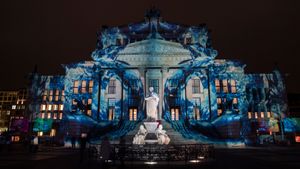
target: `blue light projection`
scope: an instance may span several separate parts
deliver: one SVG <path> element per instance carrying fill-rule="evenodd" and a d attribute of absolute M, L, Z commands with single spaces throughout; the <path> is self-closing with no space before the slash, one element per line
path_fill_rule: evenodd
<path fill-rule="evenodd" d="M 299 128 L 295 122 L 285 116 L 287 112 L 286 94 L 282 76 L 278 70 L 265 74 L 248 74 L 244 72 L 245 64 L 238 61 L 220 59 L 216 59 L 218 52 L 212 48 L 210 34 L 206 25 L 194 26 L 186 26 L 163 21 L 158 15 L 146 15 L 145 22 L 130 24 L 125 26 L 105 28 L 98 33 L 96 49 L 91 54 L 92 61 L 86 61 L 63 65 L 66 74 L 62 76 L 47 76 L 36 74 L 32 74 L 32 84 L 30 90 L 33 98 L 29 108 L 39 122 L 41 118 L 41 105 L 63 104 L 63 114 L 62 119 L 57 118 L 56 121 L 60 124 L 59 131 L 63 135 L 75 133 L 89 132 L 93 137 L 94 141 L 100 140 L 102 136 L 108 135 L 112 138 L 118 138 L 132 130 L 145 118 L 144 96 L 149 86 L 148 82 L 150 78 L 160 79 L 161 86 L 162 118 L 187 139 L 194 139 L 200 142 L 223 143 L 233 144 L 255 142 L 248 137 L 257 130 L 267 132 L 271 130 L 269 125 L 259 125 L 265 128 L 253 127 L 253 123 L 269 124 L 269 119 L 273 118 L 284 121 L 284 131 L 292 132 Z M 199 94 L 190 93 L 193 87 L 189 85 L 194 78 L 199 79 L 201 88 Z M 64 92 L 61 100 L 49 99 L 43 100 L 44 97 L 49 97 L 50 90 Z M 108 94 L 108 90 L 111 78 L 115 80 L 117 92 L 113 95 Z M 180 113 L 179 119 L 172 119 L 171 108 L 178 108 Z M 133 121 L 133 115 L 129 113 L 130 108 L 136 110 L 136 116 Z M 195 115 L 195 108 L 199 108 L 199 115 Z M 80 127 L 69 127 L 77 123 Z M 57 113 L 55 109 L 48 112 Z M 113 99 L 113 104 L 108 100 Z"/>

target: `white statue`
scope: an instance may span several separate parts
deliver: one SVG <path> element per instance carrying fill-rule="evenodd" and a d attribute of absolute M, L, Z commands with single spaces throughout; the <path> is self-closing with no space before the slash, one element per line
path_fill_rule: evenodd
<path fill-rule="evenodd" d="M 133 144 L 137 144 L 142 145 L 140 144 L 145 144 L 145 138 L 147 134 L 147 130 L 145 129 L 143 125 L 140 125 L 139 131 L 137 133 L 133 139 Z"/>
<path fill-rule="evenodd" d="M 153 87 L 149 87 L 149 92 L 150 92 L 149 96 L 145 98 L 146 102 L 147 102 L 146 107 L 147 105 L 146 109 L 147 108 L 146 112 L 147 114 L 147 118 L 151 118 L 152 119 L 157 120 L 157 108 L 159 100 L 159 99 L 158 95 L 154 92 L 154 88 Z"/>
<path fill-rule="evenodd" d="M 155 133 L 158 139 L 158 144 L 167 144 L 165 145 L 169 144 L 170 140 L 169 136 L 167 135 L 165 130 L 163 130 L 163 126 L 160 124 L 156 130 L 156 133 Z"/>

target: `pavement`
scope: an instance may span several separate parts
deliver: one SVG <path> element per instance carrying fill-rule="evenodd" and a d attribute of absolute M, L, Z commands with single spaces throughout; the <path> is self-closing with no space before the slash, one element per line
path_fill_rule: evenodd
<path fill-rule="evenodd" d="M 175 169 L 180 168 L 207 168 L 238 169 L 251 169 L 265 169 L 269 168 L 300 169 L 300 146 L 284 147 L 273 146 L 263 147 L 257 147 L 235 148 L 228 149 L 224 148 L 216 148 L 215 153 L 214 160 L 209 162 L 193 164 L 189 163 L 168 163 L 166 162 L 162 164 L 147 164 L 135 162 L 126 162 L 125 166 L 121 166 L 119 162 L 105 166 L 98 160 L 94 160 L 88 159 L 87 152 L 81 162 L 80 157 L 80 151 L 77 149 L 66 148 L 62 147 L 40 146 L 36 153 L 29 152 L 27 148 L 20 144 L 21 145 L 12 145 L 10 149 L 2 149 L 0 153 L 0 169 L 15 169 L 19 168 L 42 169 L 79 169 L 83 168 L 87 169 L 102 168 L 162 168 L 166 169 L 169 168 Z"/>

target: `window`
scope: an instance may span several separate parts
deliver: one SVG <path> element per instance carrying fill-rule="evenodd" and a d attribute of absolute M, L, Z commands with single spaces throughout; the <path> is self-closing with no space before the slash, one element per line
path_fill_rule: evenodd
<path fill-rule="evenodd" d="M 47 93 L 48 93 L 46 89 L 43 93 L 43 101 L 46 101 L 47 99 Z"/>
<path fill-rule="evenodd" d="M 216 92 L 219 93 L 220 93 L 220 89 L 221 91 L 220 86 L 220 80 L 219 79 L 215 79 Z"/>
<path fill-rule="evenodd" d="M 135 79 L 130 79 L 129 81 L 130 85 L 129 90 L 129 95 L 133 96 L 137 96 L 138 94 L 138 90 L 137 81 L 139 80 Z"/>
<path fill-rule="evenodd" d="M 65 105 L 61 104 L 59 106 L 59 111 L 63 111 L 64 106 Z"/>
<path fill-rule="evenodd" d="M 192 42 L 192 38 L 190 34 L 191 33 L 187 33 L 184 38 L 184 44 L 187 45 L 191 44 Z"/>
<path fill-rule="evenodd" d="M 49 120 L 51 118 L 51 114 L 52 113 L 48 112 L 47 117 Z"/>
<path fill-rule="evenodd" d="M 124 45 L 124 39 L 121 37 L 120 37 L 116 39 L 116 45 L 120 46 Z"/>
<path fill-rule="evenodd" d="M 57 88 L 55 91 L 55 96 L 54 100 L 57 101 L 59 100 L 59 90 Z"/>
<path fill-rule="evenodd" d="M 264 118 L 264 112 L 261 112 L 261 113 L 260 117 L 263 118 Z"/>
<path fill-rule="evenodd" d="M 92 111 L 91 110 L 87 110 L 87 115 L 90 116 L 92 115 Z"/>
<path fill-rule="evenodd" d="M 111 79 L 109 82 L 108 90 L 108 94 L 116 94 L 116 80 L 115 79 Z"/>
<path fill-rule="evenodd" d="M 93 81 L 89 81 L 89 93 L 92 93 L 93 91 Z"/>
<path fill-rule="evenodd" d="M 255 119 L 259 118 L 258 117 L 258 113 L 256 111 L 255 113 Z"/>
<path fill-rule="evenodd" d="M 74 94 L 78 94 L 79 81 L 77 79 L 75 82 L 74 80 L 73 88 L 73 92 Z"/>
<path fill-rule="evenodd" d="M 154 88 L 154 92 L 158 94 L 159 92 L 159 79 L 149 79 L 149 87 L 153 87 Z"/>
<path fill-rule="evenodd" d="M 238 98 L 233 98 L 232 102 L 233 106 L 232 104 L 234 110 L 236 110 L 237 112 L 238 108 Z"/>
<path fill-rule="evenodd" d="M 222 80 L 223 91 L 224 93 L 228 93 L 228 81 L 225 79 Z"/>
<path fill-rule="evenodd" d="M 195 120 L 200 120 L 200 112 L 199 107 L 195 106 L 194 105 L 193 111 Z"/>
<path fill-rule="evenodd" d="M 115 104 L 116 100 L 113 98 L 109 98 L 108 101 L 108 120 L 113 120 L 114 119 L 115 111 Z"/>
<path fill-rule="evenodd" d="M 58 110 L 58 105 L 56 104 L 53 105 L 53 110 L 56 111 Z"/>
<path fill-rule="evenodd" d="M 192 92 L 193 94 L 197 94 L 200 93 L 200 79 L 193 79 L 192 86 Z"/>
<path fill-rule="evenodd" d="M 72 101 L 72 105 L 76 106 L 77 104 L 77 102 L 74 98 Z"/>
<path fill-rule="evenodd" d="M 50 111 L 52 110 L 52 105 L 50 104 L 48 105 L 47 106 L 47 110 Z"/>
<path fill-rule="evenodd" d="M 113 106 L 111 106 L 110 108 L 109 106 L 108 119 L 110 121 L 114 120 L 115 111 L 115 107 Z"/>
<path fill-rule="evenodd" d="M 16 105 L 12 105 L 12 110 L 15 110 L 16 109 Z"/>
<path fill-rule="evenodd" d="M 252 117 L 252 112 L 248 112 L 248 119 L 251 119 Z"/>
<path fill-rule="evenodd" d="M 236 81 L 234 80 L 230 80 L 231 89 L 231 93 L 236 93 L 237 92 Z"/>
<path fill-rule="evenodd" d="M 86 91 L 87 82 L 84 80 L 83 79 L 81 87 L 81 91 L 82 93 L 86 93 L 87 89 Z"/>
<path fill-rule="evenodd" d="M 271 112 L 267 112 L 267 118 L 270 118 L 271 116 Z"/>
<path fill-rule="evenodd" d="M 129 111 L 129 120 L 132 121 L 136 121 L 137 119 L 137 108 L 130 108 Z"/>
<path fill-rule="evenodd" d="M 174 121 L 180 120 L 179 119 L 179 111 L 180 113 L 179 108 L 171 108 L 171 120 Z"/>
<path fill-rule="evenodd" d="M 218 109 L 217 111 L 217 115 L 220 116 L 221 116 L 223 111 L 221 110 L 223 109 Z"/>
<path fill-rule="evenodd" d="M 49 93 L 49 101 L 51 102 L 53 99 L 53 90 L 50 90 Z"/>
<path fill-rule="evenodd" d="M 61 101 L 64 101 L 65 99 L 65 91 L 63 89 L 61 92 Z"/>
<path fill-rule="evenodd" d="M 53 113 L 53 118 L 54 120 L 57 119 L 57 113 Z"/>
<path fill-rule="evenodd" d="M 45 111 L 46 110 L 46 106 L 47 105 L 43 104 L 41 106 L 41 111 Z"/>
<path fill-rule="evenodd" d="M 63 115 L 63 113 L 59 113 L 59 119 L 62 119 Z"/>
<path fill-rule="evenodd" d="M 41 118 L 44 119 L 45 117 L 45 113 L 41 113 Z"/>

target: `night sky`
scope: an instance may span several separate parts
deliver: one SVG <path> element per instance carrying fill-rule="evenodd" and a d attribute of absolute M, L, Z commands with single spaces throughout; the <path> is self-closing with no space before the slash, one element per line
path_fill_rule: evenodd
<path fill-rule="evenodd" d="M 143 21 L 145 11 L 154 5 L 161 10 L 161 15 L 165 21 L 189 25 L 198 25 L 205 22 L 212 31 L 212 46 L 220 53 L 216 58 L 238 59 L 247 64 L 246 72 L 269 72 L 273 70 L 276 62 L 281 71 L 286 75 L 287 87 L 288 92 L 295 92 L 300 93 L 300 70 L 298 45 L 300 40 L 299 32 L 300 12 L 298 0 L 250 0 L 246 1 L 236 0 L 218 1 L 184 0 L 180 1 L 172 0 L 149 1 L 143 0 L 118 1 L 112 0 L 105 1 L 95 0 L 87 2 L 83 1 L 43 0 L 9 0 L 1 2 L 0 7 L 0 46 L 0 54 L 1 58 L 0 67 L 0 90 L 11 90 L 25 87 L 26 75 L 34 69 L 34 65 L 38 64 L 38 71 L 43 74 L 64 74 L 61 65 L 91 59 L 90 55 L 96 45 L 96 33 L 103 25 L 114 26 Z"/>

